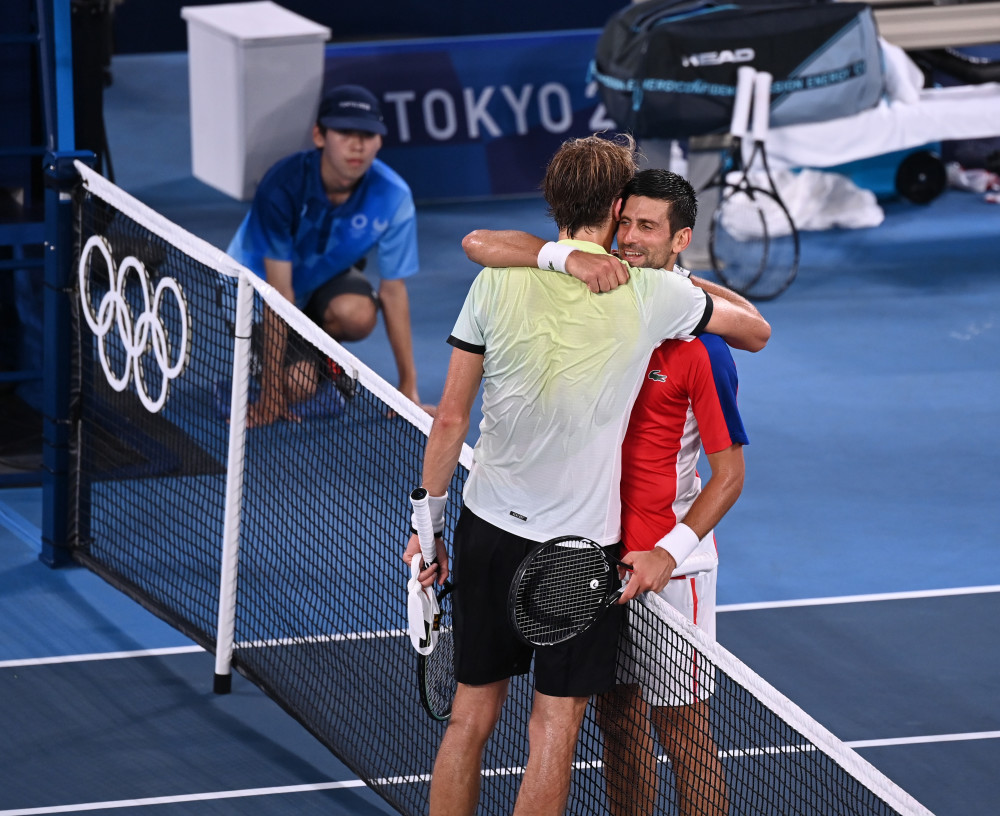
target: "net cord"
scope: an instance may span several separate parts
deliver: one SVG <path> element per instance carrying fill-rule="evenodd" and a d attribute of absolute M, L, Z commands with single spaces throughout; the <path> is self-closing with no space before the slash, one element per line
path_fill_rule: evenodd
<path fill-rule="evenodd" d="M 246 433 L 253 302 L 253 290 L 244 274 L 239 277 L 236 308 L 230 427 L 229 431 L 223 538 L 220 571 L 220 586 L 215 665 L 216 688 L 228 689 L 229 684 L 222 679 L 230 677 L 235 634 L 236 598 Z"/>
<path fill-rule="evenodd" d="M 405 397 L 380 376 L 328 335 L 264 280 L 206 241 L 177 226 L 79 161 L 75 161 L 74 165 L 89 192 L 129 215 L 134 221 L 187 254 L 194 260 L 224 275 L 246 279 L 262 298 L 286 323 L 318 349 L 341 365 L 350 375 L 381 400 L 394 412 L 418 427 L 425 435 L 429 433 L 433 419 L 424 410 Z M 473 459 L 472 449 L 464 443 L 459 462 L 467 469 L 471 468 Z"/>
<path fill-rule="evenodd" d="M 710 638 L 654 593 L 646 592 L 638 596 L 645 606 L 704 654 L 709 661 L 749 691 L 772 712 L 832 759 L 848 773 L 903 816 L 933 816 L 932 813 L 793 702 L 716 641 Z"/>

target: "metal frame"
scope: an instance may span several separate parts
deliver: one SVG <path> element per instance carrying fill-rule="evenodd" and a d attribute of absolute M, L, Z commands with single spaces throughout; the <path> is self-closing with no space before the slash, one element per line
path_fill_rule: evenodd
<path fill-rule="evenodd" d="M 27 155 L 43 154 L 44 200 L 44 224 L 22 224 L 21 241 L 44 245 L 43 259 L 45 288 L 43 306 L 43 470 L 41 476 L 43 491 L 43 515 L 40 559 L 52 567 L 70 562 L 68 544 L 69 528 L 70 344 L 70 307 L 73 246 L 71 189 L 79 180 L 72 163 L 75 158 L 93 164 L 93 153 L 74 150 L 75 124 L 73 101 L 72 34 L 70 0 L 35 0 L 38 23 L 38 52 L 45 131 L 45 145 L 26 146 Z M 31 481 L 37 482 L 37 474 L 30 474 Z M 10 484 L 14 480 L 4 479 L 0 484 Z M 19 483 L 27 482 L 28 478 L 21 476 Z"/>

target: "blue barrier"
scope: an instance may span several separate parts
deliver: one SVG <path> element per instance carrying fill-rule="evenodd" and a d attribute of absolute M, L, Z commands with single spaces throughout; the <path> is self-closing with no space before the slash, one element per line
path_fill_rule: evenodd
<path fill-rule="evenodd" d="M 354 83 L 369 87 L 382 101 L 388 131 L 380 156 L 407 180 L 417 200 L 465 199 L 536 193 L 548 160 L 565 139 L 615 129 L 586 74 L 601 30 L 592 30 L 338 45 L 327 46 L 324 85 Z"/>

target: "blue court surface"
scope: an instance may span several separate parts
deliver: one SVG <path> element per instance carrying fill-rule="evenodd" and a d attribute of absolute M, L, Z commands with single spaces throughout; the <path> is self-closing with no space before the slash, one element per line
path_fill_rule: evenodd
<path fill-rule="evenodd" d="M 949 191 L 926 206 L 887 200 L 885 223 L 874 229 L 805 234 L 799 278 L 782 297 L 760 306 L 774 328 L 770 345 L 758 355 L 737 352 L 741 408 L 750 438 L 745 493 L 717 531 L 721 555 L 719 641 L 938 816 L 994 816 L 1000 796 L 1000 625 L 1000 473 L 993 450 L 1000 413 L 1000 209 L 974 194 Z M 142 814 L 383 814 L 391 810 L 312 736 L 239 675 L 229 696 L 212 694 L 213 658 L 87 571 L 75 567 L 52 571 L 38 561 L 43 508 L 38 489 L 6 489 L 0 500 L 0 816 L 77 812 Z M 213 244 L 224 247 L 246 207 L 190 177 L 186 58 L 172 54 L 116 58 L 105 112 L 118 183 L 137 198 Z M 422 273 L 409 286 L 422 398 L 433 403 L 441 394 L 450 348 L 445 341 L 476 268 L 461 254 L 460 238 L 473 227 L 521 228 L 552 235 L 539 199 L 419 206 Z M 349 349 L 392 382 L 394 366 L 382 328 Z"/>

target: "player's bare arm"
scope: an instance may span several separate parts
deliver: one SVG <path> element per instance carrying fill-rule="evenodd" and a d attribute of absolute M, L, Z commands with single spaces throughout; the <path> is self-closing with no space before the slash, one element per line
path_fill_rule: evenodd
<path fill-rule="evenodd" d="M 425 450 L 421 484 L 431 496 L 442 496 L 446 494 L 468 433 L 471 412 L 483 377 L 484 355 L 453 349 L 443 393 L 437 409 Z M 421 583 L 427 585 L 436 580 L 441 584 L 448 575 L 448 558 L 443 542 L 438 539 L 439 565 L 434 565 L 420 574 Z M 409 540 L 404 556 L 407 560 L 419 551 L 419 540 L 414 534 Z"/>
<path fill-rule="evenodd" d="M 537 261 L 538 253 L 546 242 L 540 238 L 525 232 L 512 230 L 487 230 L 479 229 L 467 234 L 462 242 L 463 249 L 470 260 L 482 266 L 500 268 L 515 266 L 535 267 Z"/>
<path fill-rule="evenodd" d="M 510 230 L 475 230 L 463 239 L 463 248 L 470 260 L 480 265 L 500 268 L 521 266 L 534 267 L 538 265 L 539 252 L 546 243 L 543 239 L 525 232 Z M 629 281 L 627 266 L 612 256 L 573 250 L 565 261 L 565 272 L 585 283 L 593 293 L 608 292 Z"/>
<path fill-rule="evenodd" d="M 711 469 L 711 476 L 681 522 L 693 531 L 695 539 L 699 541 L 715 528 L 740 496 L 744 484 L 745 468 L 742 444 L 734 444 L 727 448 L 707 455 Z M 674 555 L 662 546 L 656 546 L 652 550 L 628 553 L 623 560 L 632 565 L 633 570 L 620 602 L 625 603 L 639 593 L 648 590 L 659 592 L 665 587 L 677 565 Z M 665 539 L 660 542 L 670 546 Z"/>
<path fill-rule="evenodd" d="M 694 530 L 700 540 L 717 526 L 739 498 L 743 489 L 745 474 L 745 465 L 742 444 L 736 443 L 722 450 L 707 455 L 711 471 L 711 475 L 682 521 Z"/>
<path fill-rule="evenodd" d="M 771 328 L 769 324 L 752 304 L 729 290 L 699 279 L 694 283 L 702 288 L 712 297 L 713 305 L 712 314 L 704 330 L 721 336 L 730 347 L 753 352 L 759 351 L 765 347 L 771 336 Z M 734 302 L 729 295 L 739 299 Z"/>

